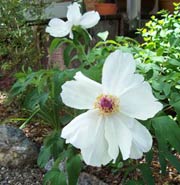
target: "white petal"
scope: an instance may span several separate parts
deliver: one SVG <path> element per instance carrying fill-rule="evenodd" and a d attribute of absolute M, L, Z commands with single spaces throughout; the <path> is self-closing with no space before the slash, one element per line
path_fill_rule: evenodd
<path fill-rule="evenodd" d="M 151 86 L 146 82 L 144 82 L 135 87 L 130 89 L 120 96 L 120 111 L 130 117 L 139 119 L 144 120 L 145 120 L 152 117 L 158 112 L 162 109 L 162 104 L 157 101 L 154 96 L 153 97 Z"/>
<path fill-rule="evenodd" d="M 99 166 L 108 164 L 112 159 L 109 155 L 108 152 L 108 144 L 105 138 L 104 122 L 104 118 L 102 117 L 100 117 L 99 121 L 95 123 L 97 124 L 93 131 L 94 132 L 90 137 L 94 138 L 94 141 L 92 145 L 86 148 L 82 148 L 81 150 L 82 156 L 86 164 L 93 166 L 95 166 L 99 167 Z"/>
<path fill-rule="evenodd" d="M 68 21 L 72 22 L 73 25 L 79 25 L 80 20 L 82 15 L 81 14 L 80 9 L 80 5 L 79 4 L 75 2 L 75 3 L 72 4 L 68 6 L 67 17 Z"/>
<path fill-rule="evenodd" d="M 99 13 L 94 11 L 91 11 L 87 12 L 81 17 L 80 24 L 82 27 L 87 29 L 92 27 L 94 26 L 99 22 L 100 18 Z"/>
<path fill-rule="evenodd" d="M 144 77 L 142 75 L 138 74 L 132 74 L 128 76 L 125 81 L 122 82 L 124 83 L 118 84 L 118 85 L 116 93 L 118 97 L 119 96 L 120 98 L 120 96 L 129 90 L 130 90 L 136 87 L 140 84 L 144 82 Z"/>
<path fill-rule="evenodd" d="M 63 128 L 61 136 L 62 137 L 66 139 L 66 143 L 70 143 L 76 147 L 81 149 L 82 156 L 86 164 L 94 166 L 99 166 L 107 164 L 111 159 L 107 152 L 108 148 L 108 145 L 105 139 L 104 134 L 104 122 L 103 117 L 99 116 L 99 112 L 95 110 L 91 110 L 87 112 L 80 115 L 71 121 L 68 125 Z"/>
<path fill-rule="evenodd" d="M 119 148 L 120 150 L 124 161 L 125 160 L 129 158 L 132 140 L 132 135 L 130 129 L 128 128 L 129 124 L 128 122 L 130 121 L 131 122 L 132 120 L 126 118 L 125 120 L 123 116 L 122 118 L 121 115 L 115 114 L 115 115 L 107 117 L 106 116 L 105 127 L 105 136 L 108 143 L 108 151 L 109 155 L 114 159 L 114 162 L 118 156 L 119 152 Z"/>
<path fill-rule="evenodd" d="M 97 138 L 96 142 L 97 143 L 88 148 L 83 148 L 81 151 L 81 152 L 83 159 L 87 165 L 89 165 L 99 167 L 102 165 L 107 165 L 112 159 L 108 154 L 107 149 L 108 151 L 108 145 L 104 137 L 104 132 L 99 132 L 99 138 Z"/>
<path fill-rule="evenodd" d="M 116 50 L 116 51 L 110 54 L 107 58 L 103 67 L 103 71 L 102 80 L 104 94 L 105 93 L 117 95 L 123 91 L 127 86 L 127 79 L 131 78 L 132 79 L 131 75 L 135 72 L 136 65 L 132 55 L 128 53 L 124 53 L 119 50 Z"/>
<path fill-rule="evenodd" d="M 92 109 L 94 105 L 94 103 L 98 95 L 102 94 L 102 85 L 90 79 L 85 76 L 80 72 L 79 72 L 74 76 L 75 80 L 69 81 L 62 85 L 62 91 L 61 95 L 63 103 L 70 107 L 80 109 Z"/>
<path fill-rule="evenodd" d="M 68 24 L 70 23 L 64 22 L 63 20 L 56 18 L 54 18 L 50 20 L 49 25 L 50 26 L 46 27 L 46 32 L 48 32 L 51 36 L 58 37 L 63 37 L 69 34 L 71 27 L 72 26 Z"/>
<path fill-rule="evenodd" d="M 70 143 L 76 147 L 79 148 L 86 148 L 93 144 L 95 137 L 95 130 L 97 126 L 100 119 L 100 118 L 97 111 L 95 110 L 90 110 L 86 112 L 82 114 L 81 114 L 75 118 L 68 124 L 62 129 L 61 137 L 65 139 L 66 139 L 66 143 Z"/>
<path fill-rule="evenodd" d="M 143 153 L 133 141 L 132 143 L 130 155 L 130 158 L 133 159 L 138 159 L 142 158 L 143 154 Z"/>
<path fill-rule="evenodd" d="M 143 152 L 147 152 L 151 149 L 152 145 L 152 137 L 147 128 L 145 127 L 136 120 L 134 120 L 134 125 L 131 129 L 133 137 L 133 142 L 132 144 L 130 158 L 134 159 L 138 159 L 142 157 L 143 153 Z"/>

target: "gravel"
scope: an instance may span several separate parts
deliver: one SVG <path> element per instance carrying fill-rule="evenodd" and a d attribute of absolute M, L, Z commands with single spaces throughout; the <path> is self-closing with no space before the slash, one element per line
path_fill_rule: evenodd
<path fill-rule="evenodd" d="M 27 166 L 24 166 L 26 167 L 19 169 L 21 168 L 8 168 L 0 166 L 0 185 L 42 185 L 42 181 L 44 172 L 36 166 L 31 167 Z"/>

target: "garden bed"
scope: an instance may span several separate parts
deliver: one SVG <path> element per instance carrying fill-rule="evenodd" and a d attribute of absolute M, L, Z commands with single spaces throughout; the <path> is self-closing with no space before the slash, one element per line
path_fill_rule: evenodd
<path fill-rule="evenodd" d="M 33 166 L 25 166 L 24 169 L 11 169 L 4 167 L 0 167 L 0 185 L 6 185 L 10 184 L 12 185 L 16 184 L 21 185 L 42 185 L 42 178 L 45 172 L 45 171 L 39 168 L 39 167 L 35 165 Z M 109 166 L 100 168 L 88 166 L 84 166 L 83 171 L 87 173 L 96 177 L 109 185 L 119 185 L 124 177 L 126 167 L 122 167 L 121 169 L 115 169 L 108 167 Z M 156 150 L 154 150 L 154 156 L 153 160 L 151 164 L 152 170 L 156 185 L 180 184 L 180 175 L 175 168 L 169 165 L 167 168 L 167 173 L 164 177 L 160 172 L 160 165 L 157 156 Z M 39 147 L 42 145 L 44 137 L 48 135 L 51 130 L 51 128 L 45 125 L 38 122 L 33 122 L 33 121 L 26 126 L 23 130 L 27 137 L 34 141 Z M 15 104 L 5 105 L 6 94 L 1 92 L 0 93 L 0 115 L 1 121 L 17 117 L 21 117 L 22 113 Z M 139 179 L 140 175 L 140 171 L 136 170 L 135 172 L 129 173 L 128 178 L 132 179 Z M 9 122 L 9 124 L 20 126 L 19 124 L 13 122 Z M 176 153 L 176 155 L 180 161 L 180 155 Z M 138 162 L 143 163 L 144 158 Z"/>

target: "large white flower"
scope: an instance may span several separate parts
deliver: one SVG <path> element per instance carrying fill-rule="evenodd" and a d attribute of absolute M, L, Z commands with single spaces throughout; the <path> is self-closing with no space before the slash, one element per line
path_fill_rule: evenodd
<path fill-rule="evenodd" d="M 67 16 L 67 20 L 66 22 L 61 19 L 57 18 L 54 18 L 50 20 L 49 25 L 46 29 L 46 32 L 55 37 L 63 37 L 69 34 L 70 34 L 70 38 L 73 38 L 73 35 L 72 30 L 73 26 L 80 26 L 84 29 L 87 29 L 92 27 L 96 25 L 100 19 L 99 13 L 94 11 L 89 11 L 82 15 L 80 11 L 80 5 L 76 2 L 68 6 Z"/>
<path fill-rule="evenodd" d="M 62 87 L 62 91 L 61 96 L 63 101 L 67 106 L 78 109 L 88 109 L 88 111 L 80 115 L 71 121 L 68 125 L 63 128 L 61 136 L 66 139 L 66 143 L 70 143 L 81 150 L 82 156 L 85 162 L 90 165 L 97 166 L 104 165 L 112 160 L 116 160 L 120 150 L 124 161 L 129 158 L 136 159 L 141 158 L 144 152 L 148 152 L 152 146 L 152 138 L 148 130 L 140 123 L 135 119 L 145 120 L 154 116 L 159 111 L 162 109 L 162 104 L 158 102 L 152 94 L 152 90 L 149 84 L 145 82 L 143 76 L 135 73 L 136 65 L 132 55 L 128 53 L 122 53 L 119 49 L 109 55 L 106 60 L 103 67 L 102 84 L 100 84 L 84 76 L 81 72 L 77 72 L 74 78 L 74 80 L 66 82 Z"/>

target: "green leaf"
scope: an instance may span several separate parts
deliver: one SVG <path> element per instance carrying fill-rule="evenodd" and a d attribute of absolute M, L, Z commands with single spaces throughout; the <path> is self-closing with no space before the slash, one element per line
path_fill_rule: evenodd
<path fill-rule="evenodd" d="M 57 142 L 53 142 L 55 143 L 51 146 L 51 152 L 53 156 L 55 159 L 58 158 L 59 154 L 63 151 L 64 147 L 64 141 L 61 137 L 60 139 L 60 135 L 59 138 L 55 141 Z"/>
<path fill-rule="evenodd" d="M 147 153 L 146 154 L 145 158 L 146 157 L 147 164 L 148 163 L 150 165 L 153 159 L 153 153 L 152 149 Z"/>
<path fill-rule="evenodd" d="M 138 180 L 139 181 L 135 180 L 129 180 L 129 181 L 124 184 L 127 185 L 144 185 L 144 183 L 142 181 Z"/>
<path fill-rule="evenodd" d="M 87 31 L 79 26 L 74 26 L 73 29 L 73 34 L 74 36 L 73 41 L 76 45 L 83 45 L 85 48 L 85 46 L 89 46 L 90 41 L 90 37 L 91 37 Z M 80 43 L 79 41 L 81 41 L 81 44 Z"/>
<path fill-rule="evenodd" d="M 165 173 L 166 163 L 166 159 L 168 159 L 171 164 L 175 166 L 178 171 L 180 170 L 180 163 L 176 157 L 171 154 L 168 147 L 168 143 L 170 143 L 172 147 L 176 149 L 179 153 L 180 151 L 180 129 L 179 127 L 174 120 L 171 119 L 167 116 L 160 116 L 162 117 L 154 118 L 153 121 L 153 126 L 155 130 L 157 141 L 158 139 L 159 153 L 159 158 L 161 166 L 162 172 Z"/>
<path fill-rule="evenodd" d="M 167 160 L 165 159 L 164 152 L 163 151 L 159 151 L 159 155 L 157 156 L 159 156 L 159 160 L 161 167 L 162 174 L 165 175 L 166 174 Z"/>
<path fill-rule="evenodd" d="M 51 54 L 58 48 L 62 41 L 62 39 L 58 38 L 54 38 L 52 41 L 50 46 L 49 49 L 50 54 Z"/>
<path fill-rule="evenodd" d="M 154 185 L 155 184 L 154 179 L 152 175 L 152 172 L 149 165 L 147 164 L 141 164 L 139 167 L 139 168 L 141 171 L 145 184 L 150 185 Z"/>
<path fill-rule="evenodd" d="M 78 178 L 82 167 L 82 163 L 81 159 L 79 155 L 75 155 L 77 156 L 74 156 L 67 161 L 67 165 L 68 179 L 69 185 L 76 185 L 77 183 Z"/>
<path fill-rule="evenodd" d="M 59 153 L 58 159 L 57 157 L 55 161 L 54 159 L 54 165 L 53 163 L 52 169 L 60 169 L 61 167 L 60 166 L 62 162 L 63 167 L 62 172 L 64 169 L 64 167 L 67 156 L 67 151 L 64 150 L 63 152 Z"/>
<path fill-rule="evenodd" d="M 180 171 L 180 162 L 178 158 L 169 152 L 167 152 L 166 155 L 167 158 L 170 162 L 177 170 L 179 173 Z"/>
<path fill-rule="evenodd" d="M 52 145 L 59 139 L 60 139 L 60 132 L 58 131 L 53 131 L 52 133 L 47 136 L 46 137 L 44 141 L 44 145 L 47 147 L 51 146 Z"/>
<path fill-rule="evenodd" d="M 176 66 L 180 67 L 180 62 L 177 60 L 173 59 L 169 59 L 167 62 L 175 66 Z"/>
<path fill-rule="evenodd" d="M 64 50 L 63 54 L 64 62 L 67 68 L 68 66 L 69 68 L 69 64 L 71 63 L 73 56 L 71 54 L 74 48 L 74 46 L 72 45 L 68 45 Z"/>
<path fill-rule="evenodd" d="M 163 84 L 158 81 L 159 80 L 154 80 L 152 83 L 153 88 L 158 91 L 162 91 L 163 89 Z"/>
<path fill-rule="evenodd" d="M 92 66 L 90 69 L 86 70 L 84 70 L 86 69 L 82 70 L 83 74 L 84 74 L 93 80 L 97 81 L 98 82 L 102 81 L 101 80 L 101 78 L 102 74 L 101 76 L 102 70 L 102 64 L 97 64 L 96 66 Z"/>
<path fill-rule="evenodd" d="M 52 169 L 54 170 L 51 170 L 45 174 L 43 181 L 43 185 L 67 185 L 66 179 L 66 175 L 62 172 L 57 169 Z"/>
<path fill-rule="evenodd" d="M 165 159 L 164 152 L 168 151 L 167 150 L 166 139 L 164 138 L 164 134 L 163 129 L 157 119 L 155 119 L 157 120 L 153 119 L 152 124 L 155 130 L 155 134 L 158 141 L 159 155 L 159 160 L 161 167 L 162 173 L 164 174 L 166 173 L 166 169 L 167 163 Z"/>
<path fill-rule="evenodd" d="M 171 105 L 174 107 L 177 114 L 180 115 L 180 100 L 175 103 Z M 180 120 L 179 119 L 179 121 L 180 121 Z"/>
<path fill-rule="evenodd" d="M 33 91 L 28 93 L 25 98 L 24 105 L 26 109 L 30 109 L 31 110 L 35 109 L 35 107 L 39 104 L 43 105 L 47 100 L 48 98 L 48 93 L 44 92 L 45 93 L 40 93 L 39 94 L 38 89 L 34 89 Z"/>
<path fill-rule="evenodd" d="M 157 133 L 157 139 L 159 139 L 161 138 L 162 145 L 163 145 L 167 142 L 169 142 L 179 153 L 180 151 L 180 129 L 179 127 L 174 120 L 171 119 L 167 116 L 163 116 L 153 119 L 153 126 L 155 129 Z M 161 147 L 164 148 L 164 146 Z"/>
<path fill-rule="evenodd" d="M 153 74 L 153 69 L 150 69 L 146 74 L 145 78 L 147 81 L 152 78 Z"/>
<path fill-rule="evenodd" d="M 44 168 L 47 163 L 49 160 L 51 156 L 50 147 L 45 147 L 45 146 L 41 148 L 38 158 L 37 162 L 40 167 L 43 168 Z"/>
<path fill-rule="evenodd" d="M 166 96 L 168 96 L 170 94 L 171 86 L 170 84 L 166 83 L 164 83 L 163 87 L 163 91 Z"/>

